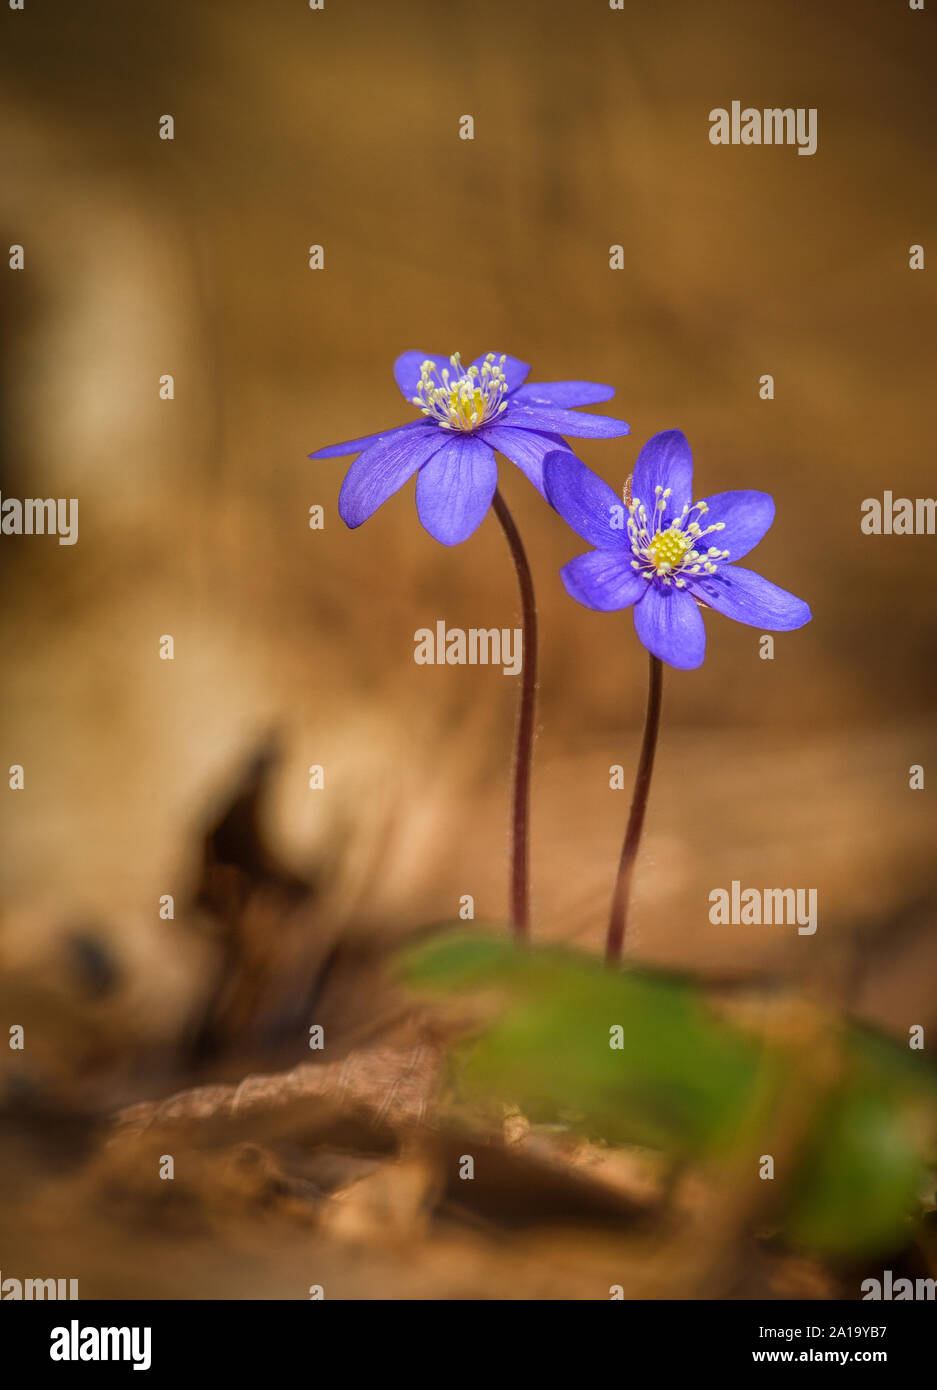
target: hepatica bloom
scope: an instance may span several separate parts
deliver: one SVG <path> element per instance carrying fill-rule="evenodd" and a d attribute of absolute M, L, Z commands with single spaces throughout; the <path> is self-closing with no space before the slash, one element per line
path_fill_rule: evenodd
<path fill-rule="evenodd" d="M 474 532 L 489 510 L 498 483 L 495 450 L 517 465 L 540 492 L 544 493 L 543 460 L 550 451 L 570 452 L 562 437 L 605 438 L 628 434 L 628 424 L 610 417 L 577 412 L 574 407 L 605 402 L 615 393 L 612 387 L 583 381 L 524 384 L 530 367 L 511 357 L 489 353 L 464 367 L 458 353 L 448 358 L 411 351 L 399 356 L 394 365 L 395 378 L 407 402 L 421 411 L 420 418 L 389 430 L 328 447 L 309 455 L 315 459 L 357 454 L 342 484 L 338 513 L 350 528 L 358 527 L 415 474 L 418 517 L 427 531 L 444 545 L 460 544 Z"/>
<path fill-rule="evenodd" d="M 812 618 L 807 603 L 736 562 L 748 554 L 770 528 L 776 510 L 770 494 L 757 491 L 730 491 L 693 502 L 691 449 L 683 433 L 675 429 L 655 435 L 643 447 L 635 465 L 629 502 L 625 506 L 612 489 L 567 451 L 549 455 L 544 464 L 547 499 L 577 533 L 597 548 L 570 561 L 560 573 L 568 593 L 581 604 L 605 612 L 633 607 L 637 636 L 650 653 L 675 668 L 692 669 L 702 665 L 706 638 L 700 605 L 762 630 L 785 631 L 801 627 Z"/>

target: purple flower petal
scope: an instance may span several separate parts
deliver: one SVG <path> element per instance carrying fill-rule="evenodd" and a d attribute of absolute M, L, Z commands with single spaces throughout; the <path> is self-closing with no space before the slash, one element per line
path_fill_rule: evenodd
<path fill-rule="evenodd" d="M 745 624 L 773 631 L 785 631 L 797 629 L 811 620 L 811 610 L 805 602 L 753 571 L 734 565 L 719 569 L 715 575 L 696 576 L 689 580 L 689 587 L 704 603 L 728 617 Z"/>
<path fill-rule="evenodd" d="M 502 368 L 506 379 L 508 394 L 512 393 L 522 385 L 529 373 L 530 365 L 506 355 Z M 470 364 L 481 369 L 488 354 L 483 354 Z M 494 356 L 496 362 L 500 362 L 501 354 L 497 352 Z"/>
<path fill-rule="evenodd" d="M 419 473 L 416 491 L 417 510 L 422 524 L 435 539 L 446 545 L 455 545 L 467 539 L 477 528 L 489 510 L 497 484 L 497 466 L 492 449 L 482 440 L 469 434 L 458 438 L 450 438 Z"/>
<path fill-rule="evenodd" d="M 418 433 L 399 431 L 383 437 L 359 455 L 349 468 L 341 487 L 338 508 L 340 516 L 350 528 L 354 529 L 365 521 L 416 472 L 421 465 L 446 443 L 446 435 L 442 430 L 430 429 Z"/>
<path fill-rule="evenodd" d="M 512 397 L 515 401 L 531 406 L 555 406 L 566 408 L 603 403 L 612 398 L 615 393 L 614 387 L 597 383 L 582 381 L 560 381 L 554 382 L 527 383 L 519 388 Z"/>
<path fill-rule="evenodd" d="M 593 550 L 574 558 L 561 569 L 560 576 L 569 595 L 583 605 L 601 611 L 615 611 L 627 608 L 643 596 L 648 585 L 630 566 L 630 556 L 617 551 Z"/>
<path fill-rule="evenodd" d="M 623 500 L 617 496 L 610 486 L 590 470 L 572 452 L 550 452 L 544 462 L 545 495 L 552 506 L 583 539 L 600 548 L 608 550 L 627 548 L 630 562 L 631 552 L 627 534 L 626 511 Z"/>
<path fill-rule="evenodd" d="M 708 509 L 706 514 L 698 520 L 704 528 L 718 522 L 724 523 L 725 530 L 713 533 L 701 543 L 714 545 L 721 549 L 728 549 L 731 562 L 743 557 L 758 544 L 772 524 L 775 514 L 774 500 L 769 494 L 759 491 L 741 490 L 721 493 L 704 499 Z"/>
<path fill-rule="evenodd" d="M 651 653 L 672 667 L 686 670 L 698 668 L 704 659 L 706 638 L 703 620 L 697 603 L 687 590 L 663 586 L 653 579 L 645 585 L 647 591 L 634 608 L 635 628 L 640 641 Z"/>
<path fill-rule="evenodd" d="M 663 490 L 671 488 L 671 495 L 663 513 L 663 530 L 681 513 L 684 507 L 692 502 L 692 453 L 683 432 L 675 429 L 658 433 L 645 443 L 637 457 L 632 480 L 632 496 L 644 504 L 650 522 L 654 519 L 655 490 L 658 485 Z"/>
<path fill-rule="evenodd" d="M 312 460 L 316 460 L 359 453 L 405 432 L 413 433 L 436 429 L 436 425 L 425 419 L 421 419 L 377 433 L 323 448 L 307 456 Z"/>
<path fill-rule="evenodd" d="M 540 434 L 532 431 L 510 430 L 497 425 L 489 425 L 478 431 L 477 437 L 485 441 L 519 467 L 524 474 L 540 493 L 545 496 L 543 461 L 547 453 L 568 450 L 561 436 Z"/>
<path fill-rule="evenodd" d="M 585 438 L 606 438 L 619 437 L 629 433 L 630 429 L 628 423 L 609 417 L 585 413 L 556 406 L 530 406 L 516 402 L 512 397 L 505 412 L 499 417 L 498 423 L 504 426 Z"/>
<path fill-rule="evenodd" d="M 453 373 L 449 356 L 415 351 L 404 352 L 395 360 L 393 369 L 396 382 L 407 402 L 412 404 L 417 391 L 423 362 L 428 360 L 434 363 L 439 374 L 445 369 Z"/>

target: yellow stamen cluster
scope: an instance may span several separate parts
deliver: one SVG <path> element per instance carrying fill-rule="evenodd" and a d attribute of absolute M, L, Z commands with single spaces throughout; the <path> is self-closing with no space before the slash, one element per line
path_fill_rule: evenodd
<path fill-rule="evenodd" d="M 461 365 L 460 354 L 456 353 L 450 357 L 451 371 L 445 367 L 440 374 L 432 360 L 422 363 L 420 379 L 413 402 L 428 417 L 436 421 L 442 428 L 464 432 L 472 431 L 489 422 L 504 410 L 507 403 L 504 399 L 508 389 L 503 367 L 505 356 L 497 360 L 494 354 L 488 354 L 480 368 L 473 365 L 466 369 Z"/>
<path fill-rule="evenodd" d="M 634 497 L 628 503 L 628 532 L 633 555 L 632 566 L 647 581 L 658 579 L 666 586 L 685 588 L 689 576 L 716 573 L 719 561 L 729 558 L 729 551 L 712 546 L 705 548 L 700 544 L 704 537 L 724 528 L 725 523 L 719 522 L 704 527 L 699 523 L 708 510 L 706 503 L 686 504 L 680 515 L 665 529 L 662 525 L 672 489 L 655 487 L 654 515 L 649 517 L 644 502 Z"/>
<path fill-rule="evenodd" d="M 648 553 L 659 572 L 671 570 L 680 566 L 687 551 L 692 548 L 692 538 L 674 525 L 667 530 L 657 533 L 649 544 Z"/>

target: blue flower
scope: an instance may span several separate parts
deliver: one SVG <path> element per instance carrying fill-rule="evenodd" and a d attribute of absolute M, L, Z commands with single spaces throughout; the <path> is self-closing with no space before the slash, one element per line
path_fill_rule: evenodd
<path fill-rule="evenodd" d="M 808 604 L 748 569 L 734 564 L 758 544 L 773 522 L 776 507 L 770 495 L 756 491 L 727 492 L 692 502 L 692 457 L 688 441 L 678 429 L 655 434 L 642 448 L 633 471 L 630 500 L 625 506 L 609 486 L 567 451 L 549 454 L 545 461 L 546 498 L 580 536 L 598 548 L 571 560 L 560 573 L 568 593 L 582 605 L 605 612 L 633 607 L 636 633 L 649 652 L 679 670 L 699 668 L 705 655 L 705 631 L 699 605 L 711 608 L 735 620 L 764 630 L 785 631 L 801 627 L 812 618 Z"/>
<path fill-rule="evenodd" d="M 491 505 L 498 481 L 494 449 L 513 461 L 543 494 L 543 457 L 551 451 L 568 450 L 562 435 L 602 439 L 628 434 L 628 424 L 602 415 L 576 413 L 572 407 L 604 402 L 614 394 L 614 389 L 597 383 L 570 381 L 524 385 L 530 367 L 511 357 L 489 353 L 463 368 L 458 353 L 449 358 L 412 351 L 398 357 L 393 367 L 396 380 L 406 400 L 421 409 L 422 418 L 395 428 L 321 449 L 309 456 L 312 460 L 358 453 L 345 478 L 339 497 L 339 514 L 351 529 L 361 525 L 414 474 L 418 474 L 416 489 L 417 512 L 425 529 L 442 544 L 455 545 L 474 533 Z"/>

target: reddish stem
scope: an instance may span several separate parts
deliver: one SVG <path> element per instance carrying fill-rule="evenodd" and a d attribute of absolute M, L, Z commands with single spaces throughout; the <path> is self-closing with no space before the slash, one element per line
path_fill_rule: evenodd
<path fill-rule="evenodd" d="M 522 672 L 515 745 L 512 811 L 511 917 L 515 939 L 525 942 L 529 933 L 529 813 L 533 740 L 535 725 L 537 666 L 537 616 L 531 571 L 517 528 L 500 492 L 495 490 L 493 508 L 507 540 L 516 569 L 522 609 Z"/>
<path fill-rule="evenodd" d="M 621 958 L 625 936 L 631 884 L 647 807 L 661 716 L 662 690 L 662 662 L 651 654 L 650 661 L 647 712 L 640 758 L 635 780 L 633 795 L 611 907 L 606 945 L 606 963 L 616 964 Z"/>

